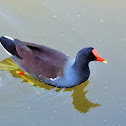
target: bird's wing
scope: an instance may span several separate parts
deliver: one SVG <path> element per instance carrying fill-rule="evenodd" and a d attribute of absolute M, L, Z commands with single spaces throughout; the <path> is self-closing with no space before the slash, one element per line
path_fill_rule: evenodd
<path fill-rule="evenodd" d="M 21 43 L 17 42 L 20 41 L 15 39 L 16 43 L 16 49 L 19 56 L 23 58 L 21 66 L 28 72 L 28 73 L 33 74 L 36 76 L 42 75 L 43 77 L 50 78 L 55 78 L 59 76 L 63 76 L 65 66 L 68 61 L 68 57 L 64 54 L 56 50 L 49 48 L 45 46 L 29 43 L 25 43 L 19 42 Z"/>

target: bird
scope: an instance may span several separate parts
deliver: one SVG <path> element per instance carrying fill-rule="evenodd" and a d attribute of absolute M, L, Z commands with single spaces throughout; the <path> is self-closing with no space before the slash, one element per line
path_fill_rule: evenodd
<path fill-rule="evenodd" d="M 89 62 L 94 61 L 99 61 L 105 63 L 107 63 L 107 61 L 101 57 L 99 55 L 96 49 L 92 47 L 90 47 L 82 48 L 77 54 L 75 58 L 73 58 L 55 49 L 42 45 L 22 41 L 18 39 L 14 39 L 7 36 L 3 36 L 0 38 L 0 42 L 3 47 L 9 54 L 13 60 L 19 67 L 38 80 L 50 85 L 56 86 L 57 87 L 66 88 L 73 87 L 87 81 L 90 75 Z"/>

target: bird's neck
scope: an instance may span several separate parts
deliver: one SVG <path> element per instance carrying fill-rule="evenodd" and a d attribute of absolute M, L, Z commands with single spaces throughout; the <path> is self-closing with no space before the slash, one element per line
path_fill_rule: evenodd
<path fill-rule="evenodd" d="M 75 62 L 73 66 L 75 70 L 76 69 L 79 73 L 80 71 L 80 73 L 85 71 L 89 71 L 89 62 L 88 61 L 83 59 L 84 60 L 78 60 L 80 59 L 76 60 L 75 61 Z"/>

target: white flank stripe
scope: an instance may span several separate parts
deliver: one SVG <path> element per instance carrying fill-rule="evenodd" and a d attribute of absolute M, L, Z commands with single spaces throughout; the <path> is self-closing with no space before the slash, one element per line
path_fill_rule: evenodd
<path fill-rule="evenodd" d="M 14 41 L 14 39 L 10 37 L 6 36 L 4 36 L 4 37 Z"/>

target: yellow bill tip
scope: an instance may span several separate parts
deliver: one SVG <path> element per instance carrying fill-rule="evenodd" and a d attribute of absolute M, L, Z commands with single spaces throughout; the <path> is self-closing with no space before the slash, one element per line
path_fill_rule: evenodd
<path fill-rule="evenodd" d="M 101 61 L 104 63 L 107 63 L 106 59 L 105 61 Z"/>

